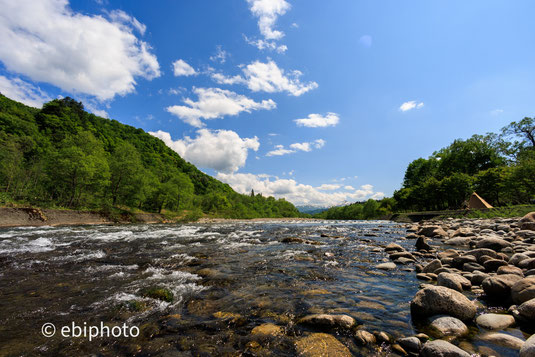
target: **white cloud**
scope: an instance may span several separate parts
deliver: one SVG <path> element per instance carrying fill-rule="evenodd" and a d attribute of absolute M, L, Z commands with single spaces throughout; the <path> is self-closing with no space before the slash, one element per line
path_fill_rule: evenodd
<path fill-rule="evenodd" d="M 240 138 L 236 132 L 229 130 L 219 130 L 213 131 L 206 129 L 201 129 L 197 131 L 197 138 L 191 138 L 187 136 L 179 140 L 173 141 L 169 133 L 160 130 L 156 132 L 150 132 L 148 133 L 160 139 L 169 147 L 189 162 L 201 168 L 210 168 L 219 172 L 228 173 L 234 172 L 245 165 L 249 150 L 257 151 L 260 145 L 257 137 L 249 138 Z"/>
<path fill-rule="evenodd" d="M 283 32 L 273 29 L 278 16 L 284 15 L 291 7 L 289 3 L 284 0 L 247 0 L 250 6 L 250 10 L 254 16 L 258 18 L 258 25 L 261 33 L 266 40 L 278 40 L 285 36 Z"/>
<path fill-rule="evenodd" d="M 323 116 L 319 114 L 309 114 L 307 118 L 299 119 L 294 120 L 298 126 L 313 127 L 319 127 L 336 126 L 339 121 L 339 115 L 335 113 L 330 112 L 326 114 L 328 115 Z"/>
<path fill-rule="evenodd" d="M 341 185 L 335 184 L 323 184 L 320 186 L 316 188 L 319 190 L 323 190 L 330 191 L 338 189 L 342 186 Z"/>
<path fill-rule="evenodd" d="M 274 150 L 268 152 L 265 156 L 282 156 L 288 154 L 294 153 L 298 151 L 302 151 L 309 152 L 313 149 L 317 149 L 321 148 L 326 144 L 325 140 L 321 139 L 317 139 L 316 141 L 310 142 L 294 143 L 289 145 L 290 149 L 286 149 L 283 145 L 276 145 Z"/>
<path fill-rule="evenodd" d="M 353 186 L 347 185 L 343 187 L 345 188 L 343 189 L 350 190 L 355 190 L 355 188 Z"/>
<path fill-rule="evenodd" d="M 84 105 L 85 109 L 98 116 L 105 118 L 109 118 L 109 115 L 106 110 L 100 109 L 93 103 L 86 101 L 86 103 Z"/>
<path fill-rule="evenodd" d="M 371 36 L 369 35 L 364 35 L 360 37 L 359 42 L 359 43 L 365 47 L 369 47 L 368 48 L 372 46 L 373 40 Z"/>
<path fill-rule="evenodd" d="M 270 50 L 275 51 L 280 54 L 286 52 L 288 48 L 287 47 L 286 45 L 280 45 L 273 41 L 268 41 L 260 39 L 255 40 L 251 39 L 244 35 L 244 38 L 247 43 L 256 47 L 260 50 Z"/>
<path fill-rule="evenodd" d="M 405 112 L 414 109 L 419 109 L 423 107 L 425 103 L 421 102 L 413 101 L 407 101 L 409 102 L 404 102 L 399 108 L 400 111 Z"/>
<path fill-rule="evenodd" d="M 242 68 L 243 76 L 237 75 L 232 77 L 228 77 L 219 73 L 212 73 L 211 78 L 220 84 L 244 84 L 255 93 L 260 91 L 270 93 L 279 92 L 286 92 L 291 95 L 298 96 L 318 87 L 318 83 L 314 82 L 302 83 L 299 78 L 303 74 L 296 70 L 286 73 L 283 69 L 279 68 L 275 62 L 271 60 L 266 63 L 256 61 Z"/>
<path fill-rule="evenodd" d="M 18 78 L 8 78 L 0 75 L 0 92 L 7 97 L 16 101 L 21 102 L 29 106 L 40 108 L 42 107 L 43 103 L 49 101 L 51 98 L 39 88 L 34 86 L 33 85 Z"/>
<path fill-rule="evenodd" d="M 262 109 L 269 110 L 276 108 L 276 103 L 270 99 L 257 102 L 245 96 L 236 94 L 234 92 L 217 88 L 194 88 L 193 91 L 198 97 L 198 101 L 194 101 L 188 98 L 184 99 L 185 106 L 178 105 L 167 107 L 166 110 L 175 115 L 185 122 L 196 127 L 201 127 L 205 125 L 200 119 L 214 119 L 229 115 L 234 116 L 244 111 L 249 113 L 254 110 L 258 110 Z"/>
<path fill-rule="evenodd" d="M 175 76 L 187 76 L 196 75 L 197 73 L 195 69 L 183 60 L 179 59 L 172 63 L 173 67 L 173 71 Z"/>
<path fill-rule="evenodd" d="M 308 205 L 331 206 L 337 205 L 348 202 L 352 202 L 364 200 L 372 197 L 377 198 L 381 198 L 383 194 L 379 192 L 374 192 L 373 186 L 369 185 L 360 186 L 362 188 L 349 192 L 345 191 L 323 192 L 317 188 L 310 185 L 301 184 L 292 179 L 281 179 L 267 175 L 257 175 L 245 173 L 236 173 L 230 174 L 218 173 L 216 178 L 230 185 L 238 192 L 245 194 L 251 192 L 251 188 L 257 193 L 261 193 L 265 196 L 273 196 L 277 198 L 283 198 L 297 205 Z"/>
<path fill-rule="evenodd" d="M 50 83 L 70 93 L 81 93 L 91 95 L 103 100 L 111 99 L 116 95 L 124 95 L 135 91 L 136 77 L 152 79 L 161 75 L 157 58 L 150 51 L 150 46 L 135 36 L 133 30 L 144 32 L 145 26 L 121 11 L 112 11 L 107 18 L 99 15 L 88 15 L 73 12 L 69 7 L 67 0 L 44 0 L 40 1 L 24 0 L 0 0 L 0 32 L 2 36 L 0 43 L 0 59 L 9 71 L 25 75 L 34 81 Z"/>
<path fill-rule="evenodd" d="M 294 23 L 291 24 L 291 27 L 294 28 L 299 28 L 299 25 L 298 24 L 294 22 Z"/>
<path fill-rule="evenodd" d="M 221 45 L 217 45 L 216 48 L 217 53 L 213 56 L 210 56 L 210 60 L 216 62 L 218 62 L 222 64 L 226 62 L 226 59 L 228 55 L 229 55 L 227 51 L 223 50 Z"/>

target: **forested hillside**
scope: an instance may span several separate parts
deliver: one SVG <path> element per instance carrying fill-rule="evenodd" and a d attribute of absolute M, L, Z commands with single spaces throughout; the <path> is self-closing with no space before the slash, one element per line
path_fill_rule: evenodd
<path fill-rule="evenodd" d="M 254 196 L 238 194 L 229 186 L 205 174 L 170 149 L 160 140 L 139 129 L 111 120 L 99 117 L 84 111 L 82 103 L 69 98 L 57 99 L 45 104 L 41 110 L 29 107 L 0 95 L 0 204 L 11 202 L 27 204 L 44 207 L 61 207 L 77 209 L 107 209 L 111 207 L 128 207 L 154 212 L 183 210 L 233 218 L 276 217 L 292 217 L 300 214 L 291 203 L 258 194 Z"/>

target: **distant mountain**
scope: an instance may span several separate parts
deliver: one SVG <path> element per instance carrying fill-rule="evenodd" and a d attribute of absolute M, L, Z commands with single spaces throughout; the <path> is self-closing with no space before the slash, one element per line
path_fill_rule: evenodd
<path fill-rule="evenodd" d="M 302 206 L 296 206 L 296 208 L 300 211 L 298 212 L 309 214 L 315 214 L 320 213 L 329 209 L 329 207 L 316 206 L 312 205 L 306 205 Z"/>

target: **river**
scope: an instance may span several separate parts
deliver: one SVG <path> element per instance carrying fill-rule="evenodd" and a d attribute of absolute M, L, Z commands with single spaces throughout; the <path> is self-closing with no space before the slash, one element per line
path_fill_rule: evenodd
<path fill-rule="evenodd" d="M 396 242 L 412 252 L 414 242 L 402 239 L 406 234 L 404 225 L 382 221 L 270 221 L 173 225 L 140 225 L 14 228 L 0 230 L 0 355 L 70 356 L 96 354 L 104 356 L 125 355 L 166 355 L 171 356 L 208 355 L 294 355 L 294 339 L 306 333 L 312 328 L 295 323 L 300 317 L 315 313 L 347 314 L 369 331 L 384 331 L 396 338 L 415 333 L 410 321 L 409 304 L 420 285 L 411 269 L 377 270 L 375 265 L 389 260 L 383 248 L 387 243 Z M 101 326 L 129 325 L 140 329 L 137 337 L 98 337 L 89 341 L 87 337 L 63 337 L 60 332 L 62 326 Z M 252 343 L 251 329 L 266 322 L 282 326 L 285 333 L 273 340 L 263 342 L 261 347 Z M 370 351 L 357 346 L 351 336 L 343 332 L 333 332 L 355 355 L 368 355 Z M 44 337 L 41 329 L 44 323 L 53 323 L 57 330 L 53 337 Z M 172 298 L 161 299 L 147 291 L 152 288 L 172 294 Z M 304 238 L 306 243 L 283 243 L 284 238 Z"/>

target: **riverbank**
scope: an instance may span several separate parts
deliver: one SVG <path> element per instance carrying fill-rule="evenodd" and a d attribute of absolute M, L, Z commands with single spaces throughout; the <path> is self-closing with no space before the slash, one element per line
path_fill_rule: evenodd
<path fill-rule="evenodd" d="M 20 207 L 0 207 L 0 228 L 27 226 L 63 226 L 104 224 L 127 223 L 165 223 L 166 219 L 163 215 L 152 213 L 130 213 L 127 215 L 108 215 L 98 212 L 71 210 L 47 209 Z"/>

